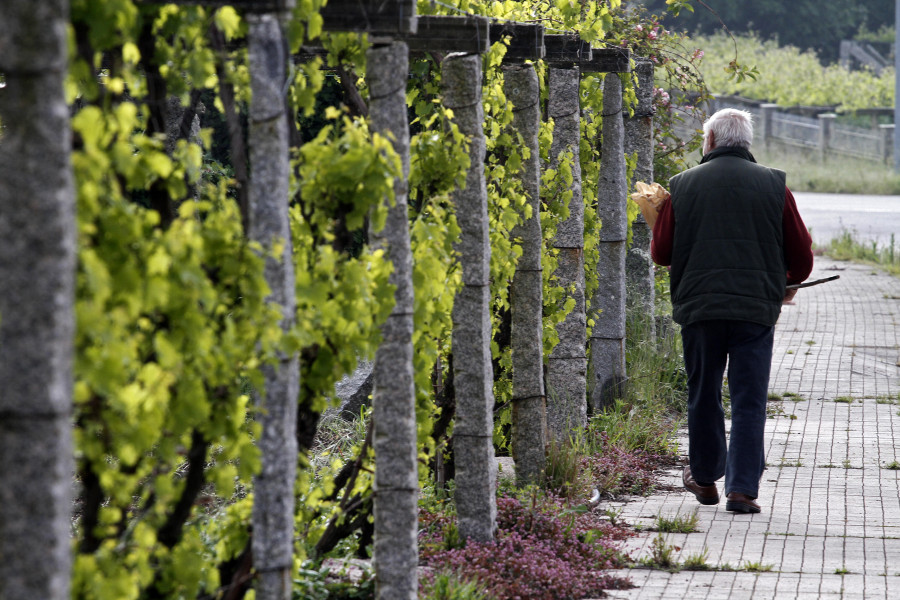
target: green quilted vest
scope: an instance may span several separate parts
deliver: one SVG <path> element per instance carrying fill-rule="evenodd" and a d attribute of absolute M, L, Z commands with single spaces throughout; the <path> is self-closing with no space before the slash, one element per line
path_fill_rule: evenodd
<path fill-rule="evenodd" d="M 722 147 L 709 152 L 700 164 L 673 177 L 669 183 L 675 217 L 674 240 L 671 270 L 671 293 L 675 321 L 683 325 L 703 320 L 724 319 L 749 321 L 773 326 L 779 317 L 786 284 L 786 268 L 784 260 L 782 223 L 785 197 L 785 172 L 756 164 L 749 151 L 733 147 Z"/>

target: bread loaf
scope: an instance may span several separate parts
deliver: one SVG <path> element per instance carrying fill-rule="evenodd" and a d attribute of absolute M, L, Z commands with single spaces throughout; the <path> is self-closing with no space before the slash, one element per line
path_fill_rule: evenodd
<path fill-rule="evenodd" d="M 655 225 L 659 212 L 664 201 L 669 197 L 669 193 L 659 184 L 655 182 L 649 184 L 642 182 L 636 182 L 635 187 L 636 191 L 631 194 L 631 198 L 637 203 L 646 221 L 651 228 Z"/>

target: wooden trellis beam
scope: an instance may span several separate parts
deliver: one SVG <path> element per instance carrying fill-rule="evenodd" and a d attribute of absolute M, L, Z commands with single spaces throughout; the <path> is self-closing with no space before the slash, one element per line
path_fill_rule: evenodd
<path fill-rule="evenodd" d="M 297 53 L 293 54 L 292 61 L 296 64 L 310 61 L 317 57 L 326 57 L 328 53 L 321 44 L 318 38 L 317 39 L 302 45 Z M 323 64 L 323 70 L 334 70 L 330 68 Z"/>
<path fill-rule="evenodd" d="M 543 59 L 554 65 L 574 64 L 580 67 L 582 73 L 617 72 L 630 72 L 630 50 L 617 48 L 592 48 L 576 34 L 545 35 L 544 27 L 538 24 L 493 20 L 478 16 L 416 16 L 416 0 L 329 0 L 321 12 L 324 31 L 363 32 L 405 40 L 411 52 L 450 52 L 485 53 L 493 43 L 510 37 L 505 61 L 512 62 Z M 181 5 L 198 5 L 212 7 L 229 5 L 245 12 L 279 12 L 291 10 L 297 0 L 136 0 L 146 4 L 166 2 Z M 301 60 L 324 53 L 314 41 L 303 46 Z"/>
<path fill-rule="evenodd" d="M 631 55 L 630 50 L 621 48 L 593 48 L 591 60 L 578 63 L 582 73 L 599 73 L 603 72 L 618 73 L 631 72 L 630 59 Z"/>
<path fill-rule="evenodd" d="M 591 61 L 592 57 L 592 49 L 589 43 L 582 40 L 578 34 L 553 34 L 555 35 L 544 35 L 545 61 L 556 66 L 570 66 Z"/>
<path fill-rule="evenodd" d="M 476 15 L 458 16 L 415 15 L 415 0 L 330 0 L 322 10 L 323 30 L 365 32 L 406 41 L 411 52 L 445 52 L 484 53 L 496 42 L 508 37 L 509 44 L 505 60 L 510 63 L 542 59 L 555 66 L 576 65 L 585 73 L 630 71 L 630 50 L 617 48 L 607 49 L 592 48 L 576 34 L 562 34 L 546 35 L 543 25 L 493 20 Z M 167 0 L 173 3 L 183 5 L 221 6 L 230 5 L 247 12 L 274 12 L 288 10 L 294 6 L 295 0 Z M 304 45 L 296 59 L 303 60 L 325 53 L 316 39 Z M 137 0 L 143 3 L 157 3 L 163 0 Z"/>
<path fill-rule="evenodd" d="M 490 47 L 491 42 L 490 33 L 490 21 L 487 17 L 473 16 L 418 16 L 417 33 L 404 35 L 404 39 L 408 45 L 411 52 L 446 52 L 485 53 Z"/>
<path fill-rule="evenodd" d="M 324 31 L 363 32 L 385 35 L 415 33 L 417 29 L 416 0 L 329 0 L 321 12 Z"/>
<path fill-rule="evenodd" d="M 542 25 L 518 23 L 506 21 L 492 21 L 490 31 L 490 40 L 492 44 L 508 36 L 510 39 L 508 49 L 505 58 L 506 62 L 519 62 L 527 60 L 539 60 L 544 58 L 545 54 L 544 37 L 544 29 Z"/>

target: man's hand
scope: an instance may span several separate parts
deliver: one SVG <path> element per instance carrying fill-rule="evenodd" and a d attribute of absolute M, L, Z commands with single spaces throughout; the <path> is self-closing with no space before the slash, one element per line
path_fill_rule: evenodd
<path fill-rule="evenodd" d="M 783 301 L 783 305 L 794 305 L 793 299 L 797 293 L 798 289 L 794 288 L 785 290 Z"/>

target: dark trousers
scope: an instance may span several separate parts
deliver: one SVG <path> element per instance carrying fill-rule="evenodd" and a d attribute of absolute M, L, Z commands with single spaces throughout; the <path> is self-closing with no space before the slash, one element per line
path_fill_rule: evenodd
<path fill-rule="evenodd" d="M 725 493 L 740 492 L 754 498 L 758 496 L 759 481 L 765 466 L 764 435 L 768 386 L 772 355 L 774 327 L 744 321 L 724 320 L 699 321 L 681 328 L 688 381 L 689 456 L 692 475 L 698 483 L 711 484 L 725 475 Z M 721 392 L 726 363 L 728 367 L 728 382 L 731 400 L 732 422 L 730 441 L 727 445 Z"/>

